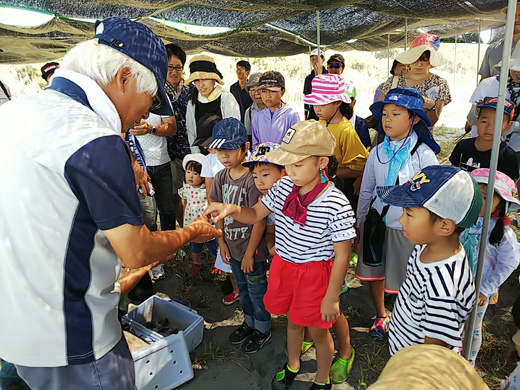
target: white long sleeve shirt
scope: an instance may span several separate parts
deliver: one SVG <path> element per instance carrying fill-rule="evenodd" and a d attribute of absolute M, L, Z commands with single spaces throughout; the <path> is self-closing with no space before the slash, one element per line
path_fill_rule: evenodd
<path fill-rule="evenodd" d="M 365 166 L 360 192 L 356 217 L 362 222 L 369 210 L 371 200 L 375 197 L 377 198 L 372 206 L 381 214 L 384 205 L 377 196 L 376 191 L 376 186 L 384 186 L 388 175 L 389 157 L 385 154 L 382 143 L 375 147 L 370 153 Z M 413 177 L 418 171 L 427 166 L 434 165 L 438 165 L 438 161 L 434 153 L 426 144 L 422 143 L 399 171 L 399 184 L 401 185 Z M 390 206 L 385 218 L 386 227 L 401 230 L 402 226 L 398 221 L 402 214 L 402 208 L 393 206 Z M 410 151 L 414 148 L 418 138 L 415 132 L 410 137 L 411 146 Z M 399 141 L 391 141 L 398 149 L 404 140 Z"/>

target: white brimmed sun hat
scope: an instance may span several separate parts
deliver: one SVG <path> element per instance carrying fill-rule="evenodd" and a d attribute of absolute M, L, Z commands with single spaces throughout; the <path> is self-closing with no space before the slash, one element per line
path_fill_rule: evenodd
<path fill-rule="evenodd" d="M 520 71 L 520 45 L 517 44 L 512 54 L 511 55 L 509 66 L 509 70 L 518 71 Z M 495 65 L 494 68 L 496 71 L 500 71 L 502 66 L 502 61 L 501 61 Z"/>
<path fill-rule="evenodd" d="M 437 51 L 440 45 L 440 38 L 432 34 L 425 33 L 416 37 L 408 50 L 396 56 L 395 60 L 401 63 L 406 65 L 411 64 L 417 61 L 425 51 L 430 51 L 430 58 L 429 60 L 432 67 L 441 65 L 441 58 Z"/>

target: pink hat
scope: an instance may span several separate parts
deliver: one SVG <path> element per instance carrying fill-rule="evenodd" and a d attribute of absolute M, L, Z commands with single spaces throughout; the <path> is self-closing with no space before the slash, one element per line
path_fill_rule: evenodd
<path fill-rule="evenodd" d="M 520 201 L 512 196 L 513 192 L 515 188 L 515 184 L 513 180 L 507 175 L 499 171 L 496 171 L 495 181 L 494 188 L 498 195 L 507 202 L 506 213 L 514 210 L 520 209 Z M 489 180 L 489 168 L 480 168 L 472 171 L 471 175 L 477 183 L 488 184 Z"/>
<path fill-rule="evenodd" d="M 312 83 L 312 93 L 304 96 L 303 100 L 305 104 L 314 105 L 325 105 L 337 101 L 341 101 L 347 103 L 351 103 L 351 99 L 345 94 L 345 81 L 341 76 L 334 74 L 320 74 L 313 78 Z"/>

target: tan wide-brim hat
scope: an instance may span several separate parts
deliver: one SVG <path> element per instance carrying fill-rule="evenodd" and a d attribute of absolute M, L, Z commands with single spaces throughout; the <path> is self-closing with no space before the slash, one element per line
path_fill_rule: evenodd
<path fill-rule="evenodd" d="M 186 86 L 190 84 L 194 81 L 200 79 L 211 79 L 216 80 L 219 84 L 223 85 L 224 83 L 222 80 L 222 74 L 218 70 L 215 63 L 213 58 L 209 56 L 205 55 L 196 55 L 191 59 L 189 67 L 190 69 L 190 76 L 185 82 Z"/>
<path fill-rule="evenodd" d="M 401 53 L 395 57 L 395 60 L 403 64 L 408 65 L 413 63 L 418 60 L 425 51 L 430 51 L 430 63 L 431 67 L 433 67 L 441 65 L 441 58 L 437 51 L 430 46 L 422 45 L 411 48 L 406 51 Z"/>
<path fill-rule="evenodd" d="M 284 166 L 296 163 L 312 156 L 330 156 L 334 155 L 336 140 L 334 136 L 326 126 L 321 123 L 314 120 L 299 121 L 289 129 L 287 131 L 283 138 L 279 148 L 266 154 L 266 157 L 271 163 Z"/>
<path fill-rule="evenodd" d="M 419 390 L 490 390 L 475 369 L 461 356 L 446 347 L 432 344 L 422 344 L 407 347 L 397 352 L 388 362 L 376 382 L 368 390 L 408 389 Z"/>

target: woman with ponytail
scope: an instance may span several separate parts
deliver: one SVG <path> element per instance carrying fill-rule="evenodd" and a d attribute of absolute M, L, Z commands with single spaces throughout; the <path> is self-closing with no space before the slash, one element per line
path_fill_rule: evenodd
<path fill-rule="evenodd" d="M 493 198 L 486 201 L 492 202 L 488 241 L 484 261 L 481 284 L 478 299 L 477 317 L 472 342 L 471 352 L 469 361 L 474 367 L 476 358 L 482 342 L 482 322 L 490 300 L 497 295 L 499 288 L 519 265 L 520 257 L 520 246 L 513 231 L 509 226 L 510 220 L 506 213 L 520 208 L 520 201 L 512 196 L 515 185 L 514 181 L 504 173 L 497 170 L 495 180 Z M 476 271 L 480 244 L 484 211 L 489 177 L 489 168 L 484 168 L 472 170 L 471 175 L 478 184 L 484 201 L 479 217 L 474 225 L 461 234 L 461 242 L 466 252 L 472 270 Z"/>

